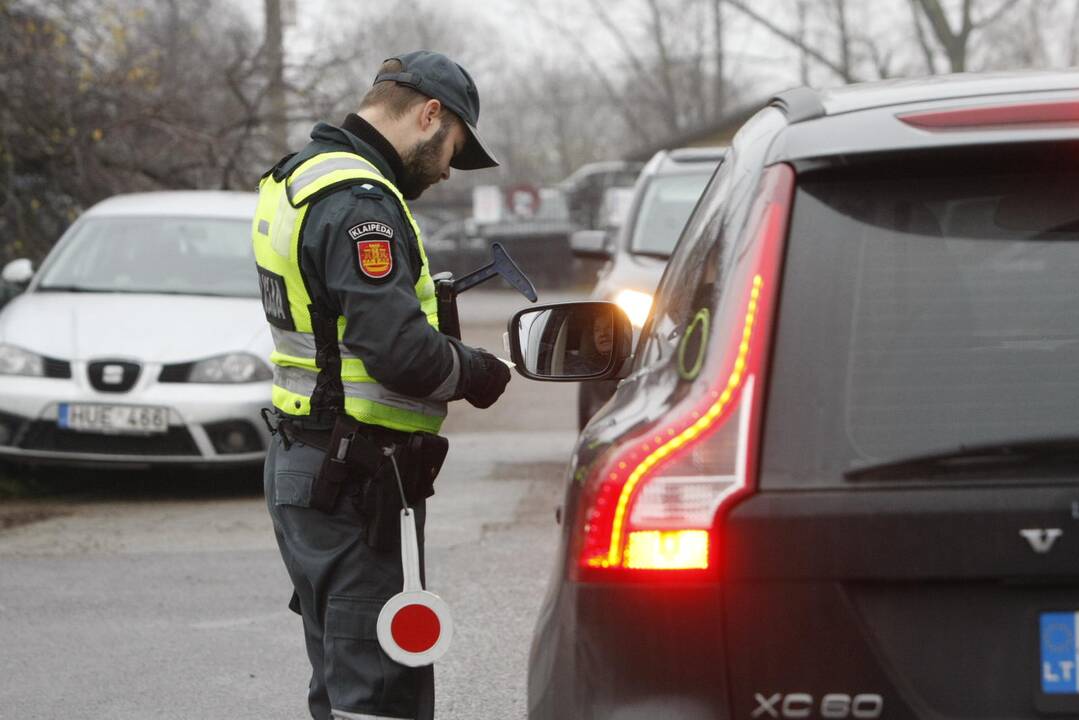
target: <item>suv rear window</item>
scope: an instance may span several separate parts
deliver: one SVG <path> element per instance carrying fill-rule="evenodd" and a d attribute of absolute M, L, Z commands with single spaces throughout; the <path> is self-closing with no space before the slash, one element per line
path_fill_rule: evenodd
<path fill-rule="evenodd" d="M 1079 173 L 1040 172 L 954 176 L 898 177 L 884 172 L 877 177 L 800 179 L 788 243 L 763 448 L 761 485 L 770 488 L 850 485 L 843 475 L 863 468 L 966 448 L 1079 437 Z M 990 477 L 972 462 L 953 477 Z"/>

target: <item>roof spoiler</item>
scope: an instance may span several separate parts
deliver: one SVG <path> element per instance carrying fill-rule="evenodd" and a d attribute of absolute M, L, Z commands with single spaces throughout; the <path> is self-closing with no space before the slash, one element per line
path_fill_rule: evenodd
<path fill-rule="evenodd" d="M 818 92 L 810 87 L 802 86 L 787 90 L 776 95 L 768 101 L 768 106 L 775 107 L 784 113 L 792 124 L 825 116 L 826 112 Z"/>

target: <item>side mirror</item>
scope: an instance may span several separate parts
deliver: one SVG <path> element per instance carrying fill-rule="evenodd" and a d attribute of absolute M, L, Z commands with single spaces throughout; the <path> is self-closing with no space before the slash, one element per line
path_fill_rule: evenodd
<path fill-rule="evenodd" d="M 561 381 L 602 380 L 623 377 L 632 348 L 633 329 L 625 313 L 615 303 L 594 301 L 553 304 L 527 308 L 515 314 L 510 322 L 508 335 L 511 355 L 519 374 L 529 379 Z"/>
<path fill-rule="evenodd" d="M 31 260 L 25 258 L 21 258 L 8 262 L 0 273 L 0 279 L 8 283 L 19 285 L 25 285 L 32 279 L 34 272 Z"/>
<path fill-rule="evenodd" d="M 607 243 L 607 232 L 602 230 L 579 230 L 572 233 L 570 237 L 570 244 L 573 254 L 579 257 L 592 259 L 609 260 L 612 255 Z"/>

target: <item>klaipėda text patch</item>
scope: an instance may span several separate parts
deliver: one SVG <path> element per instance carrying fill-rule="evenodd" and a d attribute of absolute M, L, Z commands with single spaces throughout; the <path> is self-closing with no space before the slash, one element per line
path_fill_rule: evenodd
<path fill-rule="evenodd" d="M 392 239 L 394 235 L 393 228 L 384 223 L 373 221 L 358 224 L 348 229 L 348 233 L 353 240 L 359 240 L 368 234 L 381 236 L 387 239 Z"/>

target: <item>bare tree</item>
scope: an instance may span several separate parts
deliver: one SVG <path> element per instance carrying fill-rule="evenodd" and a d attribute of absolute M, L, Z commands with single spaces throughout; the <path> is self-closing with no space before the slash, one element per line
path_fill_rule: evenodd
<path fill-rule="evenodd" d="M 576 64 L 587 65 L 599 84 L 608 105 L 626 131 L 625 143 L 638 146 L 652 144 L 659 138 L 701 126 L 722 115 L 734 94 L 727 78 L 723 38 L 725 23 L 720 0 L 637 0 L 615 4 L 599 0 L 590 0 L 581 7 L 569 8 L 552 4 L 531 8 L 540 23 L 567 45 Z M 582 26 L 595 28 L 607 49 L 596 50 L 598 44 L 575 29 Z"/>
<path fill-rule="evenodd" d="M 859 78 L 850 72 L 849 68 L 845 68 L 842 63 L 826 55 L 804 36 L 800 36 L 797 31 L 792 31 L 782 26 L 779 21 L 773 20 L 755 6 L 746 0 L 725 0 L 727 4 L 752 20 L 773 35 L 783 40 L 796 48 L 806 56 L 834 73 L 846 82 L 856 82 Z"/>
<path fill-rule="evenodd" d="M 926 70 L 929 74 L 938 74 L 938 67 L 934 50 L 931 44 L 929 35 L 923 26 L 924 19 L 919 7 L 919 0 L 908 0 L 908 5 L 910 9 L 912 22 L 919 47 L 925 60 Z"/>
<path fill-rule="evenodd" d="M 284 155 L 287 151 L 287 124 L 286 93 L 284 79 L 283 24 L 281 0 L 265 0 L 265 41 L 263 50 L 265 57 L 265 66 L 267 74 L 269 109 L 269 136 L 271 144 L 276 154 Z"/>
<path fill-rule="evenodd" d="M 777 15 L 751 0 L 724 0 L 728 5 L 774 36 L 796 49 L 802 58 L 804 76 L 809 73 L 804 64 L 811 62 L 827 70 L 844 83 L 894 75 L 896 58 L 905 54 L 912 47 L 907 34 L 887 40 L 885 32 L 875 37 L 869 28 L 851 22 L 852 5 L 846 0 L 784 0 L 793 2 L 795 22 L 791 28 Z M 913 47 L 923 58 L 925 72 L 936 73 L 941 69 L 938 54 L 950 73 L 968 70 L 970 50 L 975 36 L 996 26 L 1021 7 L 1046 3 L 1052 0 L 955 0 L 946 5 L 947 0 L 904 0 L 911 20 L 915 43 Z M 896 3 L 882 2 L 858 7 L 864 15 L 868 10 L 885 14 L 896 9 Z M 821 33 L 813 33 L 808 29 L 815 22 Z M 835 42 L 834 50 L 827 48 L 828 41 Z M 949 15 L 954 16 L 958 22 L 954 24 Z"/>
<path fill-rule="evenodd" d="M 964 72 L 967 68 L 967 58 L 970 40 L 972 33 L 990 26 L 1007 13 L 1020 5 L 1020 0 L 996 0 L 995 7 L 985 10 L 989 3 L 972 0 L 963 0 L 961 5 L 958 28 L 953 29 L 940 0 L 917 0 L 919 6 L 927 19 L 936 39 L 943 49 L 952 72 Z M 984 10 L 981 16 L 975 19 L 975 14 L 980 9 Z"/>
<path fill-rule="evenodd" d="M 1072 10 L 1071 20 L 1069 24 L 1067 58 L 1067 65 L 1074 66 L 1079 63 L 1079 0 L 1075 0 L 1074 6 Z"/>
<path fill-rule="evenodd" d="M 2 248 L 6 256 L 23 254 L 40 257 L 81 208 L 117 192 L 162 188 L 205 187 L 250 187 L 266 154 L 259 112 L 261 87 L 251 32 L 241 15 L 232 14 L 217 0 L 170 0 L 160 5 L 130 1 L 56 0 L 45 9 L 23 2 L 0 2 L 0 100 L 0 142 L 3 148 L 3 186 L 0 190 L 0 232 L 14 240 Z"/>
<path fill-rule="evenodd" d="M 725 46 L 724 39 L 724 21 L 722 9 L 722 0 L 712 0 L 713 29 L 712 34 L 714 65 L 712 84 L 714 91 L 714 97 L 710 113 L 715 117 L 720 117 L 726 108 L 727 96 L 727 83 L 725 73 L 726 65 L 724 55 Z"/>

